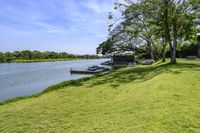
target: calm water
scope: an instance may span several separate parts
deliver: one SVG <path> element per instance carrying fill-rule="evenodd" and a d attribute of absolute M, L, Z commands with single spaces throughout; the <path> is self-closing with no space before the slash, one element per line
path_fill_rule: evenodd
<path fill-rule="evenodd" d="M 70 74 L 70 68 L 82 69 L 86 69 L 89 66 L 95 65 L 99 65 L 103 62 L 109 60 L 107 59 L 100 59 L 96 60 L 91 60 L 69 61 L 50 62 L 34 63 L 10 63 L 0 64 L 0 101 L 2 101 L 19 96 L 23 96 L 30 95 L 41 92 L 42 91 L 49 86 L 67 80 L 76 79 L 88 76 L 90 75 L 88 75 Z"/>

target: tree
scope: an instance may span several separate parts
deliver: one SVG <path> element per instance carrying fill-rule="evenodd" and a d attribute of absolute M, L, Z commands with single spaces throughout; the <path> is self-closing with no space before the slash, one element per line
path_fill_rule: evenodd
<path fill-rule="evenodd" d="M 0 52 L 0 63 L 2 63 L 7 62 L 5 60 L 4 53 Z"/>
<path fill-rule="evenodd" d="M 111 54 L 115 51 L 116 51 L 113 46 L 114 42 L 113 42 L 112 38 L 110 38 L 108 39 L 99 45 L 100 46 L 96 49 L 97 53 L 98 54 L 107 55 Z"/>
<path fill-rule="evenodd" d="M 15 59 L 15 58 L 14 54 L 10 53 L 11 52 L 6 52 L 4 56 L 6 62 L 10 62 Z"/>
<path fill-rule="evenodd" d="M 3 62 L 11 62 L 15 60 L 15 59 L 22 60 L 27 60 L 44 59 L 56 59 L 60 58 L 65 59 L 72 58 L 70 59 L 75 58 L 85 58 L 85 56 L 76 55 L 72 54 L 69 54 L 65 52 L 59 52 L 61 53 L 53 52 L 47 52 L 49 51 L 44 52 L 36 51 L 37 50 L 33 51 L 26 50 L 24 51 L 18 51 L 12 52 L 14 53 L 8 52 L 4 53 L 0 52 L 0 63 Z M 87 55 L 87 58 L 100 58 L 97 56 L 91 55 Z"/>
<path fill-rule="evenodd" d="M 188 0 L 145 0 L 149 2 L 148 5 L 152 5 L 151 9 L 154 9 L 156 15 L 153 16 L 153 19 L 159 30 L 158 30 L 160 35 L 161 35 L 163 42 L 164 49 L 167 42 L 168 43 L 170 50 L 171 59 L 171 63 L 176 63 L 176 49 L 177 45 L 182 43 L 184 39 L 185 40 L 189 40 L 194 39 L 196 32 L 197 27 L 196 18 L 196 12 L 193 4 Z M 163 54 L 163 58 L 165 58 L 164 53 Z M 165 52 L 165 51 L 166 50 L 162 51 Z"/>
<path fill-rule="evenodd" d="M 166 46 L 168 45 L 170 50 L 171 59 L 171 63 L 176 63 L 176 49 L 177 45 L 182 43 L 184 39 L 185 40 L 189 40 L 193 39 L 197 31 L 197 26 L 199 23 L 199 5 L 200 3 L 194 0 L 142 0 L 135 2 L 130 0 L 126 0 L 127 4 L 121 3 L 115 3 L 117 9 L 122 7 L 122 11 L 120 8 L 121 15 L 121 19 L 123 23 L 124 28 L 122 32 L 130 34 L 133 38 L 139 38 L 146 42 L 147 47 L 152 59 L 156 59 L 155 55 L 159 58 L 158 47 L 162 47 L 162 53 L 163 61 L 165 61 Z M 109 14 L 109 18 L 111 19 L 115 18 Z M 160 41 L 160 45 L 155 43 Z M 110 25 L 109 28 L 113 26 L 113 24 Z M 113 22 L 116 23 L 116 21 Z"/>
<path fill-rule="evenodd" d="M 123 32 L 132 38 L 130 39 L 133 40 L 140 40 L 140 43 L 148 45 L 147 46 L 149 54 L 152 59 L 157 60 L 159 57 L 158 50 L 156 49 L 158 49 L 154 41 L 155 41 L 155 37 L 154 33 L 155 29 L 155 25 L 150 22 L 152 21 L 151 19 L 150 14 L 145 2 L 142 2 L 136 3 L 130 0 L 126 0 L 127 4 L 117 3 L 115 3 L 116 7 L 115 9 L 119 9 L 121 12 L 122 16 L 121 20 L 123 21 L 122 24 L 124 28 L 123 27 Z M 110 16 L 109 18 L 114 19 L 112 18 L 115 18 Z M 122 10 L 121 11 L 121 6 L 124 9 Z M 113 24 L 110 25 L 113 26 Z M 116 22 L 115 20 L 114 23 Z M 118 18 L 117 20 L 119 20 Z M 142 39 L 142 43 L 141 41 Z M 133 43 L 132 45 L 134 45 Z"/>
<path fill-rule="evenodd" d="M 143 43 L 141 39 L 138 39 L 134 37 L 130 34 L 125 31 L 123 23 L 119 23 L 109 34 L 109 38 L 107 40 L 100 44 L 98 48 L 97 47 L 97 51 L 98 55 L 100 53 L 104 55 L 108 55 L 128 53 L 133 53 L 137 51 L 138 51 L 138 46 L 142 43 Z"/>

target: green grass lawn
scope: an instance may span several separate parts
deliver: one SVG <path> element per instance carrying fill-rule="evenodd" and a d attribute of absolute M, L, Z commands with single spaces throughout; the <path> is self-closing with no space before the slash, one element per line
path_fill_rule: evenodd
<path fill-rule="evenodd" d="M 140 132 L 144 133 L 151 132 L 200 132 L 200 61 L 194 61 L 178 60 L 178 64 L 174 65 L 158 62 L 151 66 L 140 66 L 121 69 L 100 77 L 96 77 L 81 84 L 74 86 L 70 86 L 57 90 L 49 92 L 34 98 L 30 98 L 9 103 L 0 106 L 0 133 L 35 132 L 41 133 L 48 132 L 61 132 L 59 133 L 70 132 L 78 133 L 97 132 L 101 133 L 104 132 L 125 133 Z"/>

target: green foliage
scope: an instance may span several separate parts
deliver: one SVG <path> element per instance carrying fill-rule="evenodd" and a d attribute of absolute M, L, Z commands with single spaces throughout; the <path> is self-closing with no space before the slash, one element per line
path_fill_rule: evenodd
<path fill-rule="evenodd" d="M 0 62 L 5 62 L 5 60 L 4 53 L 0 52 Z"/>
<path fill-rule="evenodd" d="M 114 44 L 113 46 L 114 43 L 112 38 L 111 38 L 107 40 L 99 45 L 99 46 L 96 50 L 97 54 L 107 55 L 112 54 L 115 50 L 114 46 L 113 48 Z"/>
<path fill-rule="evenodd" d="M 15 57 L 12 53 L 8 52 L 6 52 L 3 57 L 5 58 L 3 59 L 7 62 L 10 62 L 15 59 Z"/>
<path fill-rule="evenodd" d="M 126 33 L 123 29 L 123 23 L 120 23 L 119 25 L 114 28 L 114 29 L 110 31 L 108 39 L 102 43 L 101 43 L 97 49 L 97 53 L 99 54 L 108 55 L 113 55 L 117 54 L 120 55 L 126 53 L 131 54 L 136 51 L 139 51 L 138 47 L 141 43 L 141 40 L 139 39 L 133 38 L 130 34 Z"/>
<path fill-rule="evenodd" d="M 122 15 L 118 18 L 114 17 L 110 12 L 109 19 L 114 21 L 109 25 L 109 29 L 114 28 L 113 30 L 110 30 L 110 34 L 109 38 L 114 38 L 115 41 L 113 42 L 112 46 L 105 43 L 105 42 L 99 45 L 100 51 L 105 47 L 102 46 L 110 46 L 109 50 L 113 53 L 119 51 L 125 53 L 128 51 L 137 52 L 138 54 L 138 51 L 143 55 L 147 53 L 149 57 L 155 60 L 159 59 L 161 56 L 165 59 L 167 44 L 170 51 L 171 62 L 174 63 L 176 62 L 176 55 L 178 51 L 176 49 L 179 44 L 184 41 L 194 41 L 196 37 L 196 33 L 199 32 L 200 20 L 199 18 L 200 14 L 199 7 L 200 3 L 195 0 L 140 0 L 138 1 L 126 0 L 122 3 L 117 1 L 114 5 L 116 10 L 118 10 Z M 140 51 L 140 45 L 145 45 L 147 49 L 145 51 Z M 114 27 L 117 21 L 121 23 Z M 106 47 L 104 48 L 108 51 L 108 48 Z M 107 54 L 106 52 L 103 53 Z M 146 52 L 142 53 L 141 52 Z"/>
<path fill-rule="evenodd" d="M 0 52 L 0 63 L 9 62 L 34 62 L 51 61 L 62 60 L 79 59 L 95 59 L 100 58 L 99 56 L 95 55 L 77 55 L 71 54 L 64 52 L 59 52 L 61 53 L 50 51 L 52 52 L 46 51 L 48 52 L 32 51 L 26 50 L 24 51 L 18 51 L 12 52 L 14 53 L 8 52 L 4 53 Z"/>

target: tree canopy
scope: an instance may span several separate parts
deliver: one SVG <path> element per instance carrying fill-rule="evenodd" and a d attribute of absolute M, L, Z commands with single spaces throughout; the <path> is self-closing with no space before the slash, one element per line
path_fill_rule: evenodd
<path fill-rule="evenodd" d="M 0 52 L 0 63 L 7 62 L 11 62 L 15 60 L 29 60 L 46 59 L 77 59 L 75 58 L 90 59 L 99 58 L 99 56 L 93 55 L 78 55 L 70 54 L 66 52 L 61 52 L 45 51 L 47 52 L 33 51 L 25 50 L 23 51 L 8 52 L 4 53 Z"/>
<path fill-rule="evenodd" d="M 115 16 L 110 13 L 108 18 L 112 20 L 112 22 L 109 27 L 110 33 L 108 39 L 104 42 L 97 48 L 97 52 L 103 54 L 113 54 L 120 53 L 133 52 L 133 53 L 138 51 L 148 53 L 149 57 L 156 60 L 162 57 L 164 62 L 166 55 L 166 49 L 170 50 L 171 63 L 176 63 L 176 49 L 178 45 L 182 45 L 186 41 L 190 41 L 192 45 L 196 40 L 196 35 L 199 31 L 200 19 L 199 21 L 200 7 L 199 8 L 200 2 L 193 0 L 140 0 L 136 2 L 131 0 L 127 0 L 123 3 L 115 2 L 115 9 L 119 11 L 121 14 L 120 18 L 116 18 Z M 146 50 L 140 48 L 144 47 L 142 45 L 146 46 Z"/>

